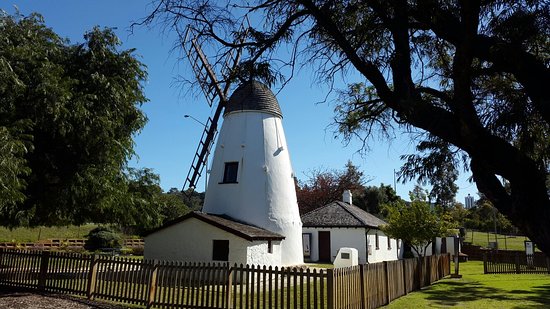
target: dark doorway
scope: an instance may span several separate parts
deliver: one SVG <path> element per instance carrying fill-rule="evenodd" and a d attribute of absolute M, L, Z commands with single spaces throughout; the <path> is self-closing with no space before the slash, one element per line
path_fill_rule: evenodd
<path fill-rule="evenodd" d="M 319 231 L 318 235 L 319 237 L 318 241 L 319 253 L 319 261 L 322 262 L 331 262 L 331 258 L 330 231 Z"/>
<path fill-rule="evenodd" d="M 447 241 L 446 237 L 442 237 L 444 238 L 441 238 L 441 251 L 440 253 L 442 254 L 447 253 Z M 435 254 L 435 253 L 436 252 L 432 253 Z"/>

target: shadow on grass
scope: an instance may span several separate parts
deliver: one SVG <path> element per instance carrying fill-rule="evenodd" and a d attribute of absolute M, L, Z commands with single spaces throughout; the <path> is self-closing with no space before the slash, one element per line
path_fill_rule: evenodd
<path fill-rule="evenodd" d="M 440 287 L 436 289 L 432 288 L 422 292 L 428 295 L 427 299 L 439 305 L 446 306 L 452 306 L 471 301 L 475 301 L 481 299 L 491 299 L 501 301 L 529 301 L 536 304 L 531 306 L 524 305 L 520 308 L 546 308 L 550 307 L 550 284 L 534 287 L 529 290 L 505 290 L 487 286 L 476 282 L 460 281 L 442 281 L 436 284 Z"/>
<path fill-rule="evenodd" d="M 515 308 L 546 308 L 550 307 L 550 283 L 539 286 L 535 286 L 529 291 L 519 290 L 521 291 L 511 291 L 511 293 L 515 293 L 528 294 L 521 299 L 524 299 L 538 304 L 530 306 L 524 305 Z"/>

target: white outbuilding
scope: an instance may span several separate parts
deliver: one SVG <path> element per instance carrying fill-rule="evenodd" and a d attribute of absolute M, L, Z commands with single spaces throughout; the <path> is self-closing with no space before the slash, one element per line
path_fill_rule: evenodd
<path fill-rule="evenodd" d="M 396 260 L 402 256 L 402 242 L 388 237 L 378 228 L 382 225 L 386 224 L 386 222 L 352 204 L 351 194 L 347 189 L 344 193 L 344 201 L 336 201 L 302 215 L 303 229 L 304 254 L 306 261 L 317 262 L 334 262 L 339 249 L 346 247 L 358 249 L 359 264 Z"/>
<path fill-rule="evenodd" d="M 146 249 L 143 258 L 171 261 L 218 262 L 225 262 L 241 264 L 270 265 L 280 265 L 281 253 L 280 245 L 284 237 L 278 234 L 253 226 L 240 223 L 223 216 L 211 215 L 196 211 L 179 218 L 148 234 L 145 238 Z"/>
<path fill-rule="evenodd" d="M 251 257 L 246 260 L 266 260 L 260 264 L 281 266 L 298 265 L 303 263 L 302 245 L 302 225 L 298 208 L 292 167 L 282 123 L 282 114 L 276 98 L 267 86 L 257 81 L 250 81 L 240 85 L 232 95 L 225 106 L 223 123 L 220 130 L 214 153 L 202 211 L 203 215 L 195 214 L 194 216 L 220 217 L 235 222 L 267 231 L 280 237 L 277 244 L 278 249 L 272 252 L 280 257 L 269 260 Z M 200 235 L 210 240 L 218 239 L 219 226 L 209 227 L 212 223 L 193 217 L 196 221 L 187 219 L 169 227 L 165 227 L 145 239 L 145 257 L 158 258 L 166 255 L 160 251 L 164 250 L 163 239 L 181 240 L 182 244 L 175 246 L 181 251 L 191 250 L 197 246 L 182 240 L 190 235 Z M 240 243 L 229 241 L 229 258 L 233 252 L 243 250 Z M 197 259 L 199 256 L 180 253 L 169 255 Z M 199 258 L 205 258 L 204 253 Z M 267 242 L 261 246 L 268 246 Z"/>

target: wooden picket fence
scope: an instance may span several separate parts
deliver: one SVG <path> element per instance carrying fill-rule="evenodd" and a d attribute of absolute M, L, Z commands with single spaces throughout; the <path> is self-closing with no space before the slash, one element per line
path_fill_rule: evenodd
<path fill-rule="evenodd" d="M 450 273 L 450 255 L 446 255 L 362 265 L 347 268 L 331 269 L 316 269 L 265 267 L 238 265 L 230 265 L 226 263 L 193 263 L 146 261 L 128 258 L 43 251 L 21 251 L 0 249 L 0 286 L 4 286 L 84 296 L 90 299 L 99 299 L 154 308 L 277 308 L 297 309 L 377 308 L 399 297 L 442 278 Z"/>
<path fill-rule="evenodd" d="M 380 307 L 412 291 L 417 290 L 434 282 L 450 274 L 450 255 L 446 254 L 420 258 L 361 265 L 345 268 L 329 270 L 329 277 L 334 279 L 329 281 L 329 294 L 332 298 L 331 302 L 332 308 L 367 309 Z"/>
<path fill-rule="evenodd" d="M 528 255 L 523 252 L 490 251 L 485 253 L 483 258 L 484 264 L 484 274 L 499 274 L 514 273 L 519 274 L 523 273 L 536 274 L 550 274 L 550 259 L 542 254 L 538 254 Z"/>

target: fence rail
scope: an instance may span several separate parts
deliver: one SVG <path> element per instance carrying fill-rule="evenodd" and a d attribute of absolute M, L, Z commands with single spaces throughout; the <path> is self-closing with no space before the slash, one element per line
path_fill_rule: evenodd
<path fill-rule="evenodd" d="M 13 249 L 25 249 L 32 250 L 36 249 L 43 250 L 49 250 L 62 247 L 83 247 L 85 243 L 86 239 L 50 239 L 34 242 L 0 242 L 0 248 Z M 124 239 L 122 243 L 123 247 L 131 248 L 142 247 L 144 246 L 144 239 Z"/>
<path fill-rule="evenodd" d="M 442 278 L 450 273 L 450 256 L 446 255 L 362 265 L 336 269 L 312 269 L 223 264 L 146 261 L 126 258 L 43 251 L 21 251 L 0 249 L 0 285 L 85 296 L 91 299 L 100 299 L 155 308 L 277 308 L 298 309 L 377 308 L 397 298 Z"/>
<path fill-rule="evenodd" d="M 501 251 L 497 252 L 486 252 L 483 259 L 484 263 L 484 274 L 497 274 L 514 273 L 519 274 L 523 273 L 538 274 L 550 274 L 550 259 L 543 255 L 534 254 L 532 255 L 528 255 L 524 253 L 516 252 L 508 252 Z"/>

